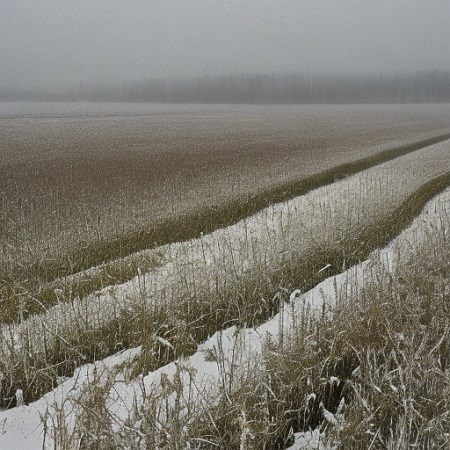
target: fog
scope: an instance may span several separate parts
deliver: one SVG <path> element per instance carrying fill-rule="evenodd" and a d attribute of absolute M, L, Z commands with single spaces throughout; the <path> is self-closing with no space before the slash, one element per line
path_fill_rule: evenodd
<path fill-rule="evenodd" d="M 221 76 L 261 74 L 273 76 L 282 74 L 383 75 L 406 74 L 424 72 L 445 72 L 450 70 L 450 3 L 446 0 L 296 0 L 58 0 L 34 1 L 0 0 L 0 87 L 11 90 L 29 89 L 82 90 L 83 85 L 125 86 L 151 79 L 202 79 Z"/>

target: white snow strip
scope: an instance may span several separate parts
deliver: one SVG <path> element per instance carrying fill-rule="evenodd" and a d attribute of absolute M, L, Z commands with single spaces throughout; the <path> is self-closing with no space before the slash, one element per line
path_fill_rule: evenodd
<path fill-rule="evenodd" d="M 294 437 L 294 443 L 289 447 L 285 450 L 332 450 L 325 446 L 321 442 L 321 434 L 318 428 L 312 431 L 295 433 L 293 437 Z"/>

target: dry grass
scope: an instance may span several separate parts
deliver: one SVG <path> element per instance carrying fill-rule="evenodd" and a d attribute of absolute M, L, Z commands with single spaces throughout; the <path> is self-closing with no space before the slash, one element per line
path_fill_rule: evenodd
<path fill-rule="evenodd" d="M 21 320 L 31 314 L 42 311 L 42 309 L 58 300 L 55 289 L 66 291 L 64 296 L 81 297 L 105 286 L 126 281 L 138 274 L 138 269 L 146 271 L 158 265 L 158 254 L 149 254 L 119 259 L 140 250 L 152 248 L 172 242 L 183 241 L 234 223 L 272 204 L 289 199 L 394 158 L 413 152 L 419 149 L 447 139 L 450 135 L 444 135 L 400 147 L 391 149 L 305 177 L 284 183 L 280 181 L 276 186 L 260 191 L 256 188 L 251 196 L 242 191 L 230 200 L 223 199 L 185 214 L 181 212 L 172 218 L 154 217 L 137 231 L 130 227 L 125 223 L 132 214 L 127 214 L 127 219 L 116 216 L 114 222 L 121 225 L 123 229 L 120 236 L 113 237 L 99 223 L 107 219 L 109 213 L 102 214 L 94 225 L 92 219 L 85 216 L 84 220 L 87 233 L 95 232 L 90 243 L 84 240 L 82 246 L 60 257 L 55 254 L 48 260 L 40 252 L 37 247 L 22 236 L 13 238 L 21 245 L 8 243 L 8 238 L 4 243 L 4 248 L 23 252 L 32 249 L 36 256 L 28 261 L 20 261 L 20 257 L 14 258 L 7 249 L 4 254 L 5 259 L 0 276 L 0 292 L 2 296 L 4 321 Z M 103 262 L 103 268 L 83 274 L 78 272 Z M 65 241 L 77 242 L 77 238 L 64 234 Z M 57 229 L 50 225 L 47 232 L 54 233 Z M 127 207 L 132 209 L 137 206 L 131 201 Z M 180 160 L 181 166 L 186 166 L 186 161 Z M 58 279 L 65 278 L 62 283 Z"/>
<path fill-rule="evenodd" d="M 153 390 L 143 381 L 139 400 L 117 424 L 110 399 L 113 376 L 91 386 L 77 398 L 81 405 L 78 416 L 63 420 L 64 428 L 53 429 L 55 439 L 63 437 L 61 449 L 83 442 L 90 448 L 229 449 L 284 449 L 290 441 L 291 432 L 321 427 L 321 448 L 375 449 L 448 448 L 450 419 L 449 352 L 450 251 L 449 238 L 450 216 L 447 210 L 440 221 L 430 226 L 424 216 L 425 227 L 416 223 L 418 232 L 405 236 L 392 249 L 393 261 L 386 265 L 386 255 L 374 256 L 366 269 L 365 284 L 347 287 L 345 282 L 336 289 L 336 304 L 324 314 L 310 314 L 306 311 L 293 322 L 287 332 L 265 342 L 261 358 L 254 359 L 244 340 L 237 335 L 233 347 L 222 347 L 220 340 L 209 358 L 217 364 L 219 377 L 209 391 L 196 384 L 195 370 L 181 361 L 171 376 L 162 377 Z M 101 425 L 101 434 L 95 432 Z"/>
<path fill-rule="evenodd" d="M 403 171 L 394 161 L 306 196 L 261 212 L 253 222 L 245 221 L 235 226 L 187 243 L 173 245 L 161 250 L 166 261 L 148 274 L 140 276 L 128 284 L 81 300 L 63 299 L 44 314 L 32 316 L 19 325 L 4 325 L 0 364 L 5 377 L 4 398 L 8 402 L 18 387 L 27 386 L 25 394 L 28 401 L 53 388 L 58 376 L 71 374 L 77 365 L 105 357 L 122 349 L 144 344 L 138 371 L 151 370 L 181 355 L 191 353 L 208 335 L 233 323 L 257 323 L 270 317 L 278 307 L 277 294 L 282 287 L 286 292 L 295 287 L 309 288 L 330 274 L 339 272 L 345 266 L 365 258 L 370 251 L 395 235 L 420 209 L 426 201 L 448 183 L 448 175 L 423 186 L 412 197 L 407 197 L 433 174 L 442 170 L 444 162 L 437 157 L 443 151 L 445 162 L 446 148 L 444 144 L 398 160 Z M 394 172 L 401 187 L 393 189 L 392 180 Z M 160 337 L 169 342 L 169 347 L 154 337 Z M 330 268 L 317 274 L 318 270 L 329 264 Z"/>
<path fill-rule="evenodd" d="M 404 136 L 411 126 L 382 123 L 360 128 L 357 137 L 322 136 L 312 129 L 308 144 L 295 128 L 297 119 L 291 118 L 291 133 L 275 148 L 272 140 L 280 134 L 261 134 L 261 129 L 250 131 L 230 159 L 227 130 L 216 149 L 217 135 L 209 137 L 208 145 L 199 149 L 184 144 L 197 142 L 198 133 L 176 141 L 173 149 L 160 147 L 164 133 L 155 141 L 156 149 L 148 147 L 153 135 L 147 133 L 133 157 L 124 159 L 119 147 L 138 143 L 129 137 L 116 143 L 110 154 L 104 154 L 103 144 L 115 142 L 112 128 L 103 129 L 100 143 L 94 135 L 85 135 L 83 155 L 72 158 L 62 153 L 76 150 L 78 142 L 65 141 L 61 151 L 44 130 L 37 140 L 21 141 L 17 161 L 13 163 L 15 123 L 6 132 L 0 202 L 1 261 L 0 290 L 2 332 L 0 345 L 1 407 L 13 406 L 16 389 L 24 389 L 27 403 L 55 387 L 59 377 L 72 374 L 76 366 L 114 354 L 120 350 L 141 345 L 140 356 L 133 362 L 133 377 L 191 353 L 211 334 L 234 323 L 240 327 L 257 325 L 275 313 L 292 288 L 309 289 L 324 278 L 367 257 L 370 251 L 397 235 L 430 198 L 449 184 L 447 142 L 419 151 L 310 194 L 301 200 L 269 208 L 258 215 L 258 221 L 245 220 L 230 229 L 217 231 L 188 242 L 161 247 L 157 244 L 187 239 L 245 217 L 271 203 L 286 199 L 423 146 L 424 141 L 374 155 L 387 138 L 380 141 L 380 129 L 386 130 L 391 143 Z M 168 448 L 176 448 L 194 436 L 193 446 L 208 448 L 207 441 L 226 449 L 254 439 L 248 448 L 268 448 L 285 445 L 290 426 L 301 429 L 321 422 L 318 404 L 297 406 L 303 418 L 285 413 L 291 390 L 304 388 L 299 374 L 294 384 L 280 386 L 282 403 L 270 401 L 265 386 L 277 376 L 288 377 L 289 367 L 281 367 L 298 349 L 268 348 L 268 356 L 278 353 L 285 359 L 272 361 L 282 372 L 259 371 L 256 366 L 249 377 L 244 373 L 227 392 L 225 402 L 207 412 L 210 424 L 193 422 L 188 433 L 176 410 L 169 412 L 170 426 L 164 435 L 153 432 L 148 414 L 138 431 L 126 427 L 113 440 L 103 400 L 108 388 L 95 385 L 80 402 L 83 435 L 57 434 L 64 430 L 64 415 L 56 417 L 59 431 L 55 434 L 61 448 L 69 448 L 73 438 L 85 448 L 117 448 L 133 439 Z M 378 348 L 362 347 L 351 356 L 323 351 L 326 341 L 313 352 L 295 356 L 305 365 L 317 361 L 324 404 L 333 410 L 342 393 L 322 380 L 334 371 L 350 384 L 348 372 L 355 361 L 367 361 L 367 374 L 390 358 Z M 419 418 L 397 414 L 400 426 L 387 437 L 384 417 L 375 416 L 381 425 L 373 438 L 378 446 L 424 438 L 424 425 L 408 435 L 405 423 Z M 357 420 L 346 411 L 346 426 L 329 432 L 330 438 L 355 445 Z M 95 289 L 129 279 L 138 274 L 130 283 L 94 294 Z M 335 160 L 352 161 L 364 155 L 368 158 L 332 168 Z M 429 117 L 422 125 L 424 133 L 437 126 Z M 364 384 L 353 386 L 354 395 L 366 396 Z M 335 114 L 332 129 L 336 132 L 343 123 Z M 167 384 L 168 392 L 178 392 L 176 380 Z M 437 289 L 434 283 L 425 283 L 429 288 L 423 298 Z M 152 247 L 156 248 L 132 256 L 129 252 Z M 404 284 L 399 277 L 393 286 L 398 290 Z M 381 400 L 374 400 L 373 411 L 378 411 Z M 76 136 L 79 118 L 70 132 Z M 78 272 L 106 260 L 102 266 Z M 332 339 L 323 327 L 320 336 Z M 362 341 L 361 333 L 347 338 Z M 433 434 L 428 442 L 440 444 Z M 41 160 L 35 155 L 50 150 Z M 430 374 L 436 368 L 431 357 Z M 269 410 L 276 421 L 266 419 Z M 407 366 L 410 374 L 419 368 Z M 369 107 L 363 114 L 373 117 Z M 31 156 L 25 153 L 36 146 Z"/>

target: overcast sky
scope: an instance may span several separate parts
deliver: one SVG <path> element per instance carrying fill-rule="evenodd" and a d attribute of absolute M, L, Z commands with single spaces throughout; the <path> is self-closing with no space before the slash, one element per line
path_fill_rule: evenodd
<path fill-rule="evenodd" d="M 175 77 L 249 73 L 310 72 L 342 73 L 395 72 L 450 69 L 450 0 L 103 0 L 0 0 L 0 86 L 20 87 L 40 85 L 75 86 L 81 81 L 118 81 L 170 76 Z"/>

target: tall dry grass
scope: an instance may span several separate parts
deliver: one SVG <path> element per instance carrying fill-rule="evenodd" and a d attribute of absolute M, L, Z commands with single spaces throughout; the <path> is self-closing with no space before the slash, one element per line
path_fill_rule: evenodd
<path fill-rule="evenodd" d="M 62 449 L 78 445 L 87 448 L 230 449 L 283 449 L 292 442 L 294 432 L 319 428 L 320 448 L 378 449 L 447 448 L 449 444 L 450 398 L 448 375 L 449 340 L 450 220 L 448 192 L 437 200 L 446 204 L 436 204 L 437 214 L 430 209 L 388 249 L 372 256 L 371 261 L 364 266 L 364 278 L 355 271 L 348 280 L 343 275 L 336 281 L 331 303 L 322 312 L 319 301 L 314 310 L 306 310 L 300 301 L 292 309 L 291 320 L 287 326 L 281 323 L 278 332 L 272 331 L 259 350 L 247 340 L 253 331 L 240 330 L 233 335 L 231 344 L 218 338 L 202 363 L 212 362 L 218 375 L 203 380 L 196 375 L 197 368 L 185 360 L 153 379 L 154 385 L 145 379 L 137 382 L 136 401 L 120 397 L 128 391 L 114 385 L 115 375 L 88 384 L 77 398 L 78 411 L 69 418 L 63 415 L 50 433 Z M 439 215 L 439 220 L 429 219 L 434 214 Z M 120 407 L 129 404 L 125 413 Z M 200 358 L 190 360 L 201 364 Z"/>

